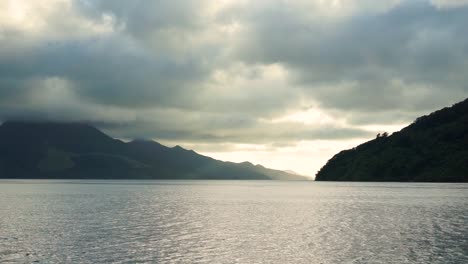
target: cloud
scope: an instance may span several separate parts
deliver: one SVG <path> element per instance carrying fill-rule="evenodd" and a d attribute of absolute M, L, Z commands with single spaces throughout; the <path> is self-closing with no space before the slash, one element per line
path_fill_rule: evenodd
<path fill-rule="evenodd" d="M 468 22 L 468 7 L 464 1 L 436 0 L 383 0 L 286 1 L 281 0 L 237 1 L 189 0 L 185 1 L 49 0 L 40 1 L 10 0 L 0 2 L 0 119 L 87 120 L 119 137 L 148 137 L 171 142 L 181 141 L 190 144 L 246 144 L 272 147 L 296 145 L 304 141 L 328 140 L 343 141 L 370 138 L 381 127 L 406 125 L 418 116 L 464 99 L 468 91 L 468 37 L 465 33 Z"/>
<path fill-rule="evenodd" d="M 468 1 L 466 0 L 431 0 L 432 4 L 439 8 L 455 8 L 468 5 Z"/>
<path fill-rule="evenodd" d="M 349 110 L 387 111 L 391 109 L 426 110 L 453 100 L 467 92 L 467 78 L 462 69 L 467 69 L 468 37 L 462 33 L 466 26 L 468 10 L 466 7 L 441 11 L 425 1 L 407 1 L 391 7 L 384 12 L 358 13 L 339 20 L 318 21 L 309 15 L 308 10 L 291 10 L 278 5 L 271 5 L 254 10 L 247 16 L 246 37 L 241 41 L 237 54 L 247 63 L 255 64 L 262 63 L 266 64 L 274 63 L 283 65 L 296 75 L 295 81 L 306 87 L 303 92 L 310 97 L 319 101 L 323 107 L 336 109 Z M 441 95 L 436 103 L 432 97 L 434 93 Z M 418 90 L 413 95 L 406 95 L 414 89 Z M 429 98 L 430 104 L 424 104 Z"/>
<path fill-rule="evenodd" d="M 160 109 L 160 110 L 139 111 L 133 120 L 126 122 L 101 124 L 102 128 L 114 135 L 125 139 L 138 138 L 152 138 L 168 142 L 190 142 L 199 144 L 208 143 L 223 144 L 221 143 L 238 144 L 291 145 L 301 141 L 325 139 L 338 140 L 372 137 L 375 132 L 355 127 L 346 127 L 330 123 L 326 124 L 315 123 L 307 124 L 299 121 L 287 120 L 260 120 L 250 115 L 246 115 L 219 113 L 198 112 L 192 111 Z"/>

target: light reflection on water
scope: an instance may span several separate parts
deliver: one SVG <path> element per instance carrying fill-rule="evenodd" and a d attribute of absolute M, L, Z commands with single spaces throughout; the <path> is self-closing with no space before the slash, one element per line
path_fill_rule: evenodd
<path fill-rule="evenodd" d="M 77 263 L 132 262 L 187 263 L 468 263 L 468 184 L 341 183 L 251 181 L 96 181 L 92 180 L 56 181 L 16 181 L 0 180 L 0 262 L 34 262 L 45 263 L 68 262 Z"/>

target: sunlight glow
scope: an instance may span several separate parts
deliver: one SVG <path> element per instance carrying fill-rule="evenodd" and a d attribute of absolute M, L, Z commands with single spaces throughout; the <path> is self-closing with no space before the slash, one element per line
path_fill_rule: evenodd
<path fill-rule="evenodd" d="M 267 167 L 280 170 L 292 170 L 300 174 L 313 178 L 319 169 L 334 155 L 344 149 L 350 149 L 370 139 L 353 139 L 355 140 L 339 141 L 324 140 L 310 141 L 302 141 L 295 145 L 281 147 L 274 149 L 268 149 L 262 150 L 262 146 L 257 147 L 258 150 L 253 150 L 251 146 L 245 149 L 240 146 L 227 152 L 207 151 L 202 151 L 199 153 L 221 160 L 239 162 L 249 161 L 255 164 L 260 164 Z M 198 146 L 191 146 L 196 149 Z"/>
<path fill-rule="evenodd" d="M 276 123 L 289 122 L 287 121 L 320 126 L 318 125 L 334 125 L 339 124 L 344 122 L 342 120 L 338 120 L 319 108 L 312 108 L 307 110 L 294 112 L 281 117 L 269 121 L 272 123 Z"/>

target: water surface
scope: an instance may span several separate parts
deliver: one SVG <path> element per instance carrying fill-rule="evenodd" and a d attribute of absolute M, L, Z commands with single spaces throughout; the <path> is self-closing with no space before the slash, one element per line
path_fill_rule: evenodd
<path fill-rule="evenodd" d="M 54 180 L 26 181 L 0 180 L 0 262 L 21 263 L 29 262 L 48 263 L 64 262 L 77 263 L 101 263 L 105 262 L 126 263 L 144 262 L 169 263 L 463 263 L 468 263 L 468 184 L 366 183 L 340 183 L 253 181 L 136 181 Z"/>

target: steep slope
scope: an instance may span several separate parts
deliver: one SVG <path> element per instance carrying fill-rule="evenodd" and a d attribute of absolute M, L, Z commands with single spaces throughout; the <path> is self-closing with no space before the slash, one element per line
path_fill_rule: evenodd
<path fill-rule="evenodd" d="M 418 118 L 413 124 L 389 136 L 382 136 L 349 150 L 342 151 L 333 157 L 316 175 L 316 181 L 407 181 L 430 182 L 468 182 L 468 98 L 462 102 L 456 104 L 449 108 L 445 108 L 429 115 Z"/>
<path fill-rule="evenodd" d="M 277 175 L 281 174 L 284 179 L 297 180 L 306 179 L 291 175 L 268 169 L 260 170 L 256 166 L 248 167 L 241 164 L 219 161 L 179 147 L 170 148 L 153 141 L 138 140 L 127 143 L 111 138 L 97 129 L 86 124 L 74 123 L 28 122 L 4 122 L 0 127 L 0 178 L 79 178 L 120 179 L 278 179 Z"/>

